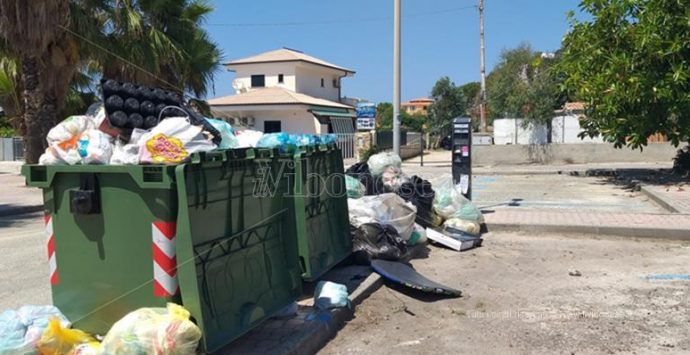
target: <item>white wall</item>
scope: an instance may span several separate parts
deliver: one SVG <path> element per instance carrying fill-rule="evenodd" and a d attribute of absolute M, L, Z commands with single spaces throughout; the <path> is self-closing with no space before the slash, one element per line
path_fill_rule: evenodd
<path fill-rule="evenodd" d="M 582 130 L 579 121 L 579 117 L 576 115 L 571 115 L 567 116 L 559 116 L 552 119 L 552 143 L 570 143 L 574 144 L 597 143 L 603 143 L 602 137 L 580 139 L 578 135 Z"/>
<path fill-rule="evenodd" d="M 319 122 L 312 114 L 308 112 L 306 106 L 292 105 L 279 106 L 263 108 L 222 107 L 214 107 L 213 110 L 217 116 L 238 118 L 243 117 L 253 117 L 255 122 L 254 126 L 245 128 L 262 131 L 264 131 L 264 121 L 281 121 L 281 128 L 283 132 L 292 133 L 322 134 L 322 128 Z"/>
<path fill-rule="evenodd" d="M 296 82 L 297 92 L 303 93 L 315 97 L 321 98 L 332 101 L 338 102 L 340 93 L 338 88 L 333 86 L 333 80 L 338 78 L 340 74 L 336 74 L 337 72 L 316 66 L 311 66 L 301 65 L 296 68 Z M 324 78 L 324 87 L 321 87 L 321 78 Z"/>
<path fill-rule="evenodd" d="M 241 83 L 249 90 L 251 90 L 251 75 L 265 75 L 265 87 L 272 87 L 280 85 L 292 91 L 297 91 L 297 88 L 295 76 L 295 63 L 284 62 L 282 63 L 270 63 L 252 64 L 240 65 L 236 67 L 236 80 Z M 279 84 L 278 82 L 278 74 L 284 74 L 284 84 Z"/>
<path fill-rule="evenodd" d="M 494 130 L 494 144 L 498 145 L 513 144 L 546 144 L 548 141 L 548 130 L 546 125 L 540 125 L 530 124 L 525 128 L 523 125 L 523 119 L 503 118 L 505 119 L 495 119 L 493 124 Z"/>

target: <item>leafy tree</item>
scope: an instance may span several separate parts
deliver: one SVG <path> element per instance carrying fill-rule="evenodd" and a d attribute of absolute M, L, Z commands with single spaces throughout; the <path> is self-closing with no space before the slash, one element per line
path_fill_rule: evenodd
<path fill-rule="evenodd" d="M 487 98 L 490 118 L 501 118 L 505 117 L 524 118 L 527 125 L 531 122 L 549 125 L 555 114 L 554 111 L 562 107 L 568 97 L 563 94 L 560 88 L 562 77 L 554 68 L 559 59 L 558 53 L 552 58 L 542 56 L 541 53 L 536 52 L 527 44 L 523 44 L 514 49 L 502 51 L 501 62 L 496 66 L 487 79 Z"/>
<path fill-rule="evenodd" d="M 121 80 L 162 87 L 180 92 L 188 91 L 197 96 L 205 95 L 214 73 L 219 70 L 221 53 L 216 44 L 212 42 L 201 26 L 206 17 L 214 9 L 201 0 L 163 0 L 159 1 L 141 0 L 110 0 L 102 13 L 107 20 L 103 29 L 103 37 L 99 40 L 118 55 L 100 51 L 97 60 L 102 64 L 104 76 Z"/>
<path fill-rule="evenodd" d="M 392 103 L 386 102 L 382 102 L 377 105 L 376 110 L 376 116 L 377 128 L 384 130 L 391 130 L 392 128 L 393 107 Z"/>
<path fill-rule="evenodd" d="M 480 99 L 480 94 L 481 86 L 479 82 L 470 82 L 459 87 L 462 93 L 465 100 L 466 114 L 473 118 L 478 118 L 480 115 L 479 109 Z"/>
<path fill-rule="evenodd" d="M 416 113 L 411 115 L 406 112 L 401 110 L 401 129 L 410 132 L 423 132 L 423 126 L 426 122 L 427 118 L 424 114 Z M 379 129 L 385 131 L 390 131 L 393 127 L 393 104 L 386 102 L 382 102 L 377 105 L 377 112 L 376 119 Z"/>
<path fill-rule="evenodd" d="M 523 116 L 527 122 L 534 122 L 550 126 L 552 118 L 555 116 L 555 110 L 562 108 L 568 100 L 567 96 L 560 88 L 563 79 L 554 68 L 559 59 L 558 53 L 554 59 L 537 57 L 531 62 L 532 72 L 532 76 L 527 88 L 525 95 L 525 106 L 523 106 Z"/>
<path fill-rule="evenodd" d="M 690 40 L 690 27 L 688 20 L 689 0 L 582 0 L 579 6 L 581 11 L 590 14 L 591 20 L 578 21 L 570 14 L 571 28 L 564 40 L 563 58 L 559 68 L 565 76 L 564 88 L 586 103 L 586 117 L 581 121 L 584 131 L 581 136 L 602 136 L 605 141 L 612 142 L 617 147 L 642 148 L 650 135 L 658 133 L 666 135 L 675 146 L 690 138 Z"/>
<path fill-rule="evenodd" d="M 453 118 L 466 115 L 467 109 L 466 103 L 467 101 L 463 93 L 462 87 L 457 86 L 447 77 L 442 77 L 437 81 L 432 89 L 432 96 L 436 102 L 430 106 L 429 127 L 431 132 L 437 134 L 438 139 L 450 133 Z"/>
<path fill-rule="evenodd" d="M 487 101 L 489 109 L 488 113 L 490 118 L 500 118 L 508 116 L 517 117 L 524 117 L 524 108 L 527 103 L 526 99 L 529 81 L 532 75 L 531 69 L 532 69 L 531 63 L 536 55 L 528 44 L 523 44 L 516 48 L 511 50 L 504 50 L 501 54 L 501 59 L 498 65 L 496 65 L 487 78 Z"/>

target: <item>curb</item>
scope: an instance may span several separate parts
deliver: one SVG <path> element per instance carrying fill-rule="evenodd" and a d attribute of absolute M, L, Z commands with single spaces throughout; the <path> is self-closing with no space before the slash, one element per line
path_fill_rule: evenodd
<path fill-rule="evenodd" d="M 679 240 L 690 241 L 690 232 L 684 229 L 650 228 L 640 228 L 613 226 L 568 225 L 532 225 L 501 223 L 486 224 L 490 232 L 499 231 L 516 231 L 532 233 L 554 233 L 577 234 L 586 234 L 606 236 L 631 237 L 670 240 Z"/>
<path fill-rule="evenodd" d="M 348 297 L 351 303 L 351 308 L 344 308 L 336 309 L 331 312 L 332 317 L 328 323 L 324 324 L 310 336 L 306 338 L 303 342 L 296 344 L 287 354 L 291 355 L 306 354 L 315 354 L 329 342 L 345 324 L 349 320 L 354 316 L 355 308 L 358 305 L 372 293 L 377 290 L 383 285 L 383 281 L 380 275 L 372 272 L 360 285 L 356 290 L 351 293 Z"/>
<path fill-rule="evenodd" d="M 675 208 L 662 197 L 657 194 L 643 185 L 640 186 L 640 191 L 650 199 L 656 203 L 663 208 L 672 213 L 680 213 L 680 211 Z"/>
<path fill-rule="evenodd" d="M 14 216 L 24 214 L 43 211 L 45 206 L 42 204 L 40 205 L 18 206 L 0 210 L 0 217 Z"/>
<path fill-rule="evenodd" d="M 526 170 L 504 171 L 484 171 L 477 169 L 473 169 L 473 175 L 499 176 L 508 176 L 531 175 L 570 175 L 574 172 L 583 176 L 585 175 L 585 171 L 578 171 L 550 170 L 538 170 L 532 171 Z"/>
<path fill-rule="evenodd" d="M 300 307 L 296 316 L 282 319 L 270 319 L 232 343 L 225 346 L 213 354 L 263 354 L 267 353 L 274 354 L 312 354 L 316 353 L 327 344 L 348 321 L 354 317 L 356 306 L 383 285 L 383 279 L 377 274 L 371 271 L 348 296 L 351 306 L 323 311 L 316 311 L 312 306 Z"/>

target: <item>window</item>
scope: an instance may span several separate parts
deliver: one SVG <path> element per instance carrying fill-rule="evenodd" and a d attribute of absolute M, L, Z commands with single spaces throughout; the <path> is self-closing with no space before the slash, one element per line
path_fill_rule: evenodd
<path fill-rule="evenodd" d="M 423 110 L 425 110 L 425 112 L 428 108 L 428 106 L 423 106 Z"/>
<path fill-rule="evenodd" d="M 252 75 L 251 78 L 251 87 L 264 87 L 265 85 L 265 75 Z"/>
<path fill-rule="evenodd" d="M 281 132 L 281 121 L 264 121 L 264 133 L 274 133 Z"/>
<path fill-rule="evenodd" d="M 284 83 L 284 75 L 282 74 L 278 74 L 278 83 Z"/>
<path fill-rule="evenodd" d="M 336 78 L 334 78 L 333 81 L 333 86 L 334 88 L 338 88 L 340 87 L 339 82 L 340 81 Z"/>
<path fill-rule="evenodd" d="M 324 78 L 321 78 L 321 87 L 325 87 L 324 80 Z"/>

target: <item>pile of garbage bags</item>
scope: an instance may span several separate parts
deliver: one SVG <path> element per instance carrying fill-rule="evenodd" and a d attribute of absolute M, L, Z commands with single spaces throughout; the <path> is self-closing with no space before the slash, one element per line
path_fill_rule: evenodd
<path fill-rule="evenodd" d="M 353 249 L 358 260 L 368 259 L 403 260 L 409 257 L 409 247 L 425 242 L 427 238 L 427 227 L 457 240 L 480 239 L 484 218 L 480 210 L 471 203 L 462 193 L 460 187 L 454 184 L 449 176 L 433 186 L 430 182 L 418 176 L 407 176 L 402 170 L 400 156 L 387 152 L 371 156 L 367 162 L 360 162 L 353 165 L 346 171 L 346 184 L 350 222 L 353 232 Z"/>
<path fill-rule="evenodd" d="M 71 116 L 59 123 L 48 132 L 47 139 L 48 147 L 39 160 L 40 165 L 57 165 L 98 164 L 102 165 L 177 164 L 187 161 L 193 153 L 222 149 L 249 148 L 277 148 L 283 153 L 290 153 L 299 147 L 335 143 L 337 137 L 332 134 L 324 135 L 273 133 L 266 134 L 262 132 L 250 130 L 237 131 L 228 123 L 222 120 L 204 117 L 184 106 L 176 93 L 105 79 L 102 83 L 104 98 L 102 103 L 92 105 L 85 115 Z"/>
<path fill-rule="evenodd" d="M 71 328 L 71 324 L 55 306 L 23 306 L 18 311 L 10 310 L 0 313 L 0 354 L 65 354 L 88 355 L 125 354 L 165 354 L 196 355 L 202 331 L 190 320 L 190 312 L 178 305 L 170 303 L 165 307 L 141 308 L 130 313 L 115 323 L 106 335 L 99 341 L 94 336 L 80 330 Z"/>

